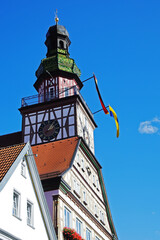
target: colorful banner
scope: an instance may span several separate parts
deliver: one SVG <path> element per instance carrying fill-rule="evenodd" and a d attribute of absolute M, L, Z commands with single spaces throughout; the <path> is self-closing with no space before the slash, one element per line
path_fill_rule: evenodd
<path fill-rule="evenodd" d="M 109 114 L 109 113 L 105 106 L 100 93 L 99 91 L 98 84 L 97 80 L 94 74 L 93 74 L 96 88 L 99 98 L 101 105 L 105 114 Z"/>
<path fill-rule="evenodd" d="M 119 136 L 119 122 L 117 116 L 117 115 L 111 106 L 109 106 L 110 116 L 114 118 L 115 120 L 117 131 L 117 139 Z"/>

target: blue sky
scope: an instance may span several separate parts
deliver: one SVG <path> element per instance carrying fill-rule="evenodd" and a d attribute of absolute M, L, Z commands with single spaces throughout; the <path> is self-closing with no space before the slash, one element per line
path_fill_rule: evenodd
<path fill-rule="evenodd" d="M 0 43 L 1 95 L 0 93 L 1 110 L 0 131 L 1 135 L 21 130 L 21 117 L 18 110 L 21 98 L 37 94 L 32 84 L 36 81 L 35 73 L 40 63 L 41 59 L 45 57 L 46 49 L 44 42 L 46 33 L 49 27 L 54 24 L 54 13 L 57 7 L 61 24 L 67 28 L 71 38 L 70 54 L 75 60 L 82 73 L 81 80 L 85 80 L 95 72 L 103 99 L 106 105 L 110 104 L 117 113 L 120 124 L 120 138 L 116 139 L 116 130 L 114 120 L 101 112 L 94 115 L 98 127 L 95 131 L 95 140 L 96 156 L 103 168 L 103 173 L 113 218 L 119 239 L 128 240 L 160 240 L 160 194 L 159 185 L 160 153 L 159 149 L 160 137 L 160 113 L 159 109 L 160 93 L 160 1 L 152 0 L 112 0 L 86 1 L 82 0 L 78 2 L 72 0 L 66 1 L 37 0 L 31 1 L 7 0 L 1 3 L 0 14 L 0 26 L 1 32 Z M 92 112 L 101 108 L 95 88 L 93 79 L 85 83 L 82 93 Z"/>

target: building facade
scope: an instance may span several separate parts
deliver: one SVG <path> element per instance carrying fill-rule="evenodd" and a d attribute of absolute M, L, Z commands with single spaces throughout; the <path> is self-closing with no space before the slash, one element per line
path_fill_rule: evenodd
<path fill-rule="evenodd" d="M 6 240 L 10 239 L 19 240 L 38 239 L 55 240 L 57 239 L 46 201 L 41 183 L 30 144 L 28 143 L 26 144 L 20 144 L 3 148 L 0 148 L 0 210 L 1 214 L 0 221 L 0 240 Z"/>
<path fill-rule="evenodd" d="M 33 153 L 38 155 L 35 160 L 41 180 L 47 201 L 50 213 L 55 229 L 58 240 L 64 239 L 63 232 L 64 226 L 75 230 L 83 238 L 87 240 L 100 240 L 117 239 L 117 236 L 110 210 L 100 165 L 94 154 L 94 131 L 97 126 L 94 120 L 93 115 L 82 96 L 80 92 L 83 85 L 80 79 L 81 73 L 74 60 L 70 58 L 69 51 L 70 41 L 68 32 L 64 26 L 57 24 L 50 27 L 47 33 L 45 44 L 47 48 L 46 58 L 42 59 L 39 67 L 36 72 L 37 79 L 34 86 L 38 93 L 37 95 L 23 98 L 21 107 L 19 110 L 22 115 L 22 131 L 5 136 L 0 136 L 0 145 L 3 146 L 7 140 L 9 142 L 30 142 Z"/>

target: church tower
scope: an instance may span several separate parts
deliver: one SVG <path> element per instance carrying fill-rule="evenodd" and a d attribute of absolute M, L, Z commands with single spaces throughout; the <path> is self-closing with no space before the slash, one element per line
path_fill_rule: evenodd
<path fill-rule="evenodd" d="M 30 141 L 33 153 L 37 155 L 35 159 L 51 215 L 56 232 L 58 240 L 65 240 L 64 229 L 75 229 L 80 239 L 91 240 L 117 240 L 117 235 L 112 218 L 101 170 L 102 168 L 94 154 L 94 131 L 97 126 L 94 120 L 92 113 L 80 93 L 83 84 L 80 79 L 81 73 L 74 60 L 69 56 L 69 47 L 71 43 L 68 32 L 64 26 L 58 24 L 58 20 L 56 17 L 56 24 L 50 27 L 46 35 L 46 39 L 45 44 L 47 48 L 46 58 L 42 59 L 39 67 L 36 72 L 37 79 L 34 86 L 38 94 L 34 96 L 23 98 L 21 108 L 19 109 L 22 115 L 22 141 L 26 143 Z"/>
<path fill-rule="evenodd" d="M 34 86 L 38 93 L 38 95 L 27 97 L 22 99 L 22 107 L 19 109 L 22 115 L 22 138 L 24 142 L 30 141 L 31 145 L 34 145 L 77 136 L 83 137 L 91 151 L 94 152 L 94 143 L 93 132 L 96 126 L 93 116 L 86 103 L 80 93 L 83 84 L 80 79 L 81 73 L 74 60 L 69 55 L 69 47 L 71 43 L 69 37 L 69 35 L 65 27 L 57 24 L 49 28 L 46 37 L 45 45 L 47 46 L 47 51 L 46 58 L 42 59 L 41 63 L 36 72 L 37 79 Z"/>

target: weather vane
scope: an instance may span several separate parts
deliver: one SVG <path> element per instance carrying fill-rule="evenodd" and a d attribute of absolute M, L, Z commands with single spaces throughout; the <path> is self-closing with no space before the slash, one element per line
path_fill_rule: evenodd
<path fill-rule="evenodd" d="M 57 15 L 57 8 L 56 10 L 55 18 L 56 26 L 58 24 L 59 20 L 58 16 Z"/>

